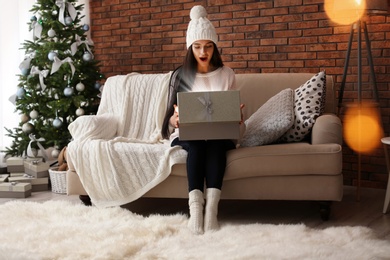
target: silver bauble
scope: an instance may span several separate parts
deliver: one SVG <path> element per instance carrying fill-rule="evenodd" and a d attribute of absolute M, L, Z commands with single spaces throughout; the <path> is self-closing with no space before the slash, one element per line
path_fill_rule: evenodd
<path fill-rule="evenodd" d="M 67 98 L 68 97 L 72 96 L 74 92 L 73 88 L 69 87 L 66 87 L 64 90 L 64 94 Z"/>
<path fill-rule="evenodd" d="M 84 109 L 80 108 L 79 107 L 76 111 L 76 115 L 79 116 L 80 116 L 84 115 L 85 111 L 84 113 Z"/>
<path fill-rule="evenodd" d="M 32 119 L 34 119 L 38 118 L 39 114 L 36 110 L 32 110 L 29 115 L 30 115 L 31 120 Z"/>
<path fill-rule="evenodd" d="M 22 126 L 22 131 L 27 134 L 30 134 L 33 130 L 33 125 L 30 123 L 24 123 Z"/>
<path fill-rule="evenodd" d="M 83 56 L 83 60 L 87 62 L 92 60 L 92 55 L 87 51 L 85 52 L 84 52 Z"/>
<path fill-rule="evenodd" d="M 24 114 L 23 113 L 20 117 L 20 119 L 22 123 L 26 123 L 29 119 L 28 115 Z"/>
<path fill-rule="evenodd" d="M 53 122 L 53 126 L 56 128 L 60 128 L 62 125 L 63 123 L 58 117 L 54 119 Z"/>
<path fill-rule="evenodd" d="M 56 35 L 56 33 L 53 29 L 49 29 L 48 34 L 49 37 L 52 38 Z"/>
<path fill-rule="evenodd" d="M 57 55 L 57 53 L 53 51 L 50 51 L 48 54 L 48 58 L 51 62 L 52 61 L 54 60 L 54 56 L 55 58 Z"/>
<path fill-rule="evenodd" d="M 81 92 L 82 91 L 86 90 L 85 89 L 85 85 L 81 82 L 79 82 L 76 86 L 76 90 Z"/>

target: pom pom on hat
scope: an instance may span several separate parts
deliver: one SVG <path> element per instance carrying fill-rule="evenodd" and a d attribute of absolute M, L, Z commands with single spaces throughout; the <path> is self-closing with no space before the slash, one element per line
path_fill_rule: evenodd
<path fill-rule="evenodd" d="M 190 14 L 191 21 L 192 20 L 201 18 L 205 18 L 207 17 L 207 13 L 206 9 L 202 6 L 198 5 L 199 6 L 195 6 L 191 9 Z"/>
<path fill-rule="evenodd" d="M 188 25 L 186 41 L 188 49 L 195 41 L 200 40 L 210 40 L 217 44 L 218 38 L 214 27 L 211 22 L 207 18 L 207 12 L 203 6 L 197 5 L 192 8 L 190 12 L 190 16 L 191 20 Z"/>

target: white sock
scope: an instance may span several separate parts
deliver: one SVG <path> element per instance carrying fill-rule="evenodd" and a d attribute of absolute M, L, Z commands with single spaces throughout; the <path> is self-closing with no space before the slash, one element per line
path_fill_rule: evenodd
<path fill-rule="evenodd" d="M 220 198 L 221 190 L 214 188 L 208 188 L 206 191 L 206 205 L 205 210 L 204 225 L 204 229 L 205 231 L 218 230 L 219 226 L 217 218 L 218 210 L 218 206 Z"/>
<path fill-rule="evenodd" d="M 203 217 L 204 201 L 203 192 L 199 190 L 192 190 L 189 194 L 189 205 L 190 217 L 188 222 L 188 226 L 191 231 L 195 234 L 203 234 Z"/>

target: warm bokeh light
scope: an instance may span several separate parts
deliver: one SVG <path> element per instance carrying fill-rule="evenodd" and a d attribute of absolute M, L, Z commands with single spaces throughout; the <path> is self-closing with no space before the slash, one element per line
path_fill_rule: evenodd
<path fill-rule="evenodd" d="M 345 25 L 351 24 L 359 20 L 363 15 L 365 10 L 366 4 L 366 0 L 325 0 L 324 5 L 325 11 L 328 17 L 334 22 L 338 24 Z"/>
<path fill-rule="evenodd" d="M 378 107 L 373 104 L 369 103 L 363 103 L 359 105 L 357 104 L 348 106 L 345 114 L 344 127 L 344 138 L 348 146 L 352 149 L 357 152 L 364 153 L 369 153 L 380 146 L 380 141 L 383 134 Z"/>

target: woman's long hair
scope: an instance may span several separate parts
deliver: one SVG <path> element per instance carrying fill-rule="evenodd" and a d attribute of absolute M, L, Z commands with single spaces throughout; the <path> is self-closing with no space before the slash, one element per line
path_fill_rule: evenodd
<path fill-rule="evenodd" d="M 170 118 L 173 114 L 174 110 L 174 105 L 177 104 L 177 92 L 191 91 L 195 78 L 197 71 L 197 66 L 198 64 L 193 53 L 191 45 L 188 49 L 187 53 L 184 59 L 183 65 L 174 70 L 169 83 L 168 104 L 163 123 L 161 132 L 163 139 L 168 139 L 170 134 L 169 129 Z M 214 49 L 213 56 L 211 57 L 210 64 L 215 69 L 223 67 L 223 62 L 220 54 L 215 43 L 213 43 Z"/>

